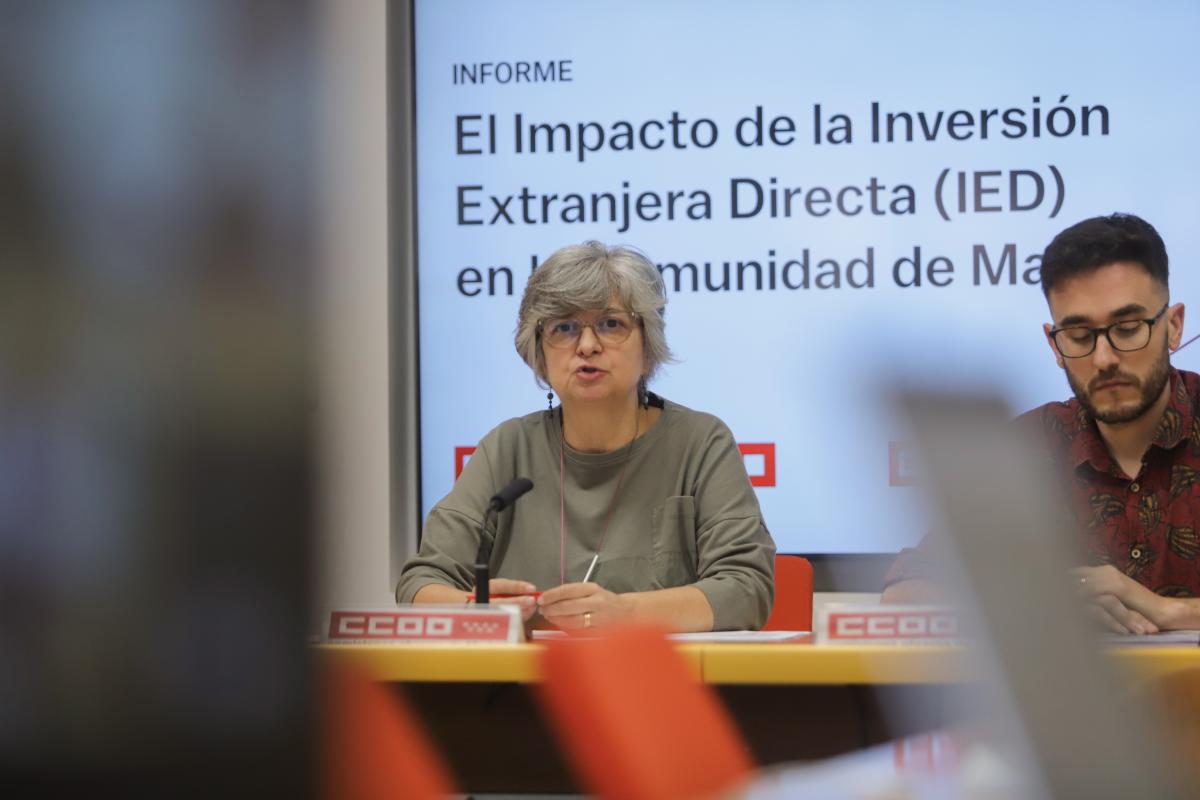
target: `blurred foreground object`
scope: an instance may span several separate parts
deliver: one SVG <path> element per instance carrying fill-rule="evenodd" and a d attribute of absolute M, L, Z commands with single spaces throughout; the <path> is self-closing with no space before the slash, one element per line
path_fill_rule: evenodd
<path fill-rule="evenodd" d="M 1131 689 L 1139 687 L 1134 673 L 1122 671 L 1106 653 L 1075 589 L 1070 543 L 1056 533 L 1057 507 L 1045 466 L 1011 431 L 1008 408 L 997 397 L 910 391 L 897 397 L 920 446 L 922 482 L 940 538 L 940 583 L 948 588 L 958 624 L 970 635 L 966 651 L 972 658 L 971 679 L 953 699 L 947 718 L 961 721 L 952 734 L 916 737 L 819 763 L 766 771 L 742 795 L 757 800 L 797 797 L 846 798 L 1016 798 L 1173 800 L 1195 795 L 1182 776 L 1192 767 L 1200 685 L 1186 671 L 1155 684 L 1149 693 L 1173 704 L 1168 725 L 1154 703 Z M 881 608 L 882 613 L 896 613 L 902 605 Z M 1169 747 L 1172 738 L 1183 743 L 1183 750 Z"/>
<path fill-rule="evenodd" d="M 77 792 L 169 796 L 304 796 L 311 791 L 308 657 L 305 650 L 312 477 L 310 296 L 312 107 L 309 95 L 312 15 L 307 3 L 159 0 L 4 3 L 0 40 L 0 299 L 0 756 L 0 768 L 22 796 Z"/>
<path fill-rule="evenodd" d="M 671 800 L 712 796 L 735 789 L 747 780 L 754 766 L 747 747 L 716 695 L 699 681 L 682 656 L 658 628 L 618 628 L 595 638 L 572 637 L 548 641 L 543 659 L 545 679 L 538 694 L 551 725 L 583 788 L 601 797 L 634 800 Z"/>
<path fill-rule="evenodd" d="M 993 736 L 992 742 L 1003 760 L 1017 765 L 1026 785 L 1024 796 L 1063 798 L 1174 798 L 1184 796 L 1178 768 L 1169 758 L 1161 719 L 1150 708 L 1129 701 L 1125 677 L 1102 654 L 1095 628 L 1084 613 L 1070 568 L 1074 563 L 1070 545 L 1055 527 L 1060 518 L 1047 467 L 1011 431 L 1009 409 L 995 397 L 911 392 L 899 400 L 913 425 L 926 469 L 928 495 L 940 517 L 948 553 L 944 581 L 964 617 L 965 628 L 978 633 L 979 719 Z"/>
<path fill-rule="evenodd" d="M 395 690 L 352 668 L 336 664 L 331 660 L 324 665 L 322 673 L 323 704 L 322 731 L 324 758 L 323 797 L 332 800 L 383 800 L 387 798 L 405 798 L 409 800 L 434 800 L 457 793 L 448 769 L 400 695 Z"/>
<path fill-rule="evenodd" d="M 1165 721 L 1167 737 L 1177 759 L 1185 768 L 1184 776 L 1193 788 L 1193 795 L 1200 794 L 1200 669 L 1191 669 L 1157 678 L 1147 684 L 1145 690 L 1148 700 Z"/>

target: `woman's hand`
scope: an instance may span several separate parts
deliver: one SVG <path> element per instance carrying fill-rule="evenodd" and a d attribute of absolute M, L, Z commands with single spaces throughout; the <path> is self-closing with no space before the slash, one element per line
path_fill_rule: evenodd
<path fill-rule="evenodd" d="M 527 622 L 537 610 L 537 601 L 534 595 L 536 588 L 531 582 L 510 579 L 494 578 L 489 581 L 490 604 L 500 604 L 515 605 L 520 608 L 523 621 Z"/>
<path fill-rule="evenodd" d="M 544 592 L 538 602 L 542 617 L 559 629 L 574 630 L 611 625 L 627 618 L 631 614 L 626 597 L 607 590 L 595 583 L 568 583 Z"/>

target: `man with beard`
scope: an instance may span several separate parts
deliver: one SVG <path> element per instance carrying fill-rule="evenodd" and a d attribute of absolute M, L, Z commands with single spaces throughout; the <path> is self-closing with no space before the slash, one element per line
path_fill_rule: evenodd
<path fill-rule="evenodd" d="M 1085 220 L 1059 233 L 1043 253 L 1041 281 L 1054 323 L 1043 326 L 1048 344 L 1076 396 L 1071 401 L 1050 403 L 1022 415 L 1015 424 L 1045 451 L 1062 484 L 1077 524 L 1086 564 L 1072 574 L 1095 616 L 1106 628 L 1119 633 L 1150 633 L 1160 630 L 1200 627 L 1200 461 L 1200 375 L 1171 368 L 1168 353 L 1180 346 L 1185 307 L 1169 302 L 1167 254 L 1162 239 L 1150 224 L 1133 215 L 1116 214 Z M 934 548 L 928 541 L 902 554 L 887 576 L 883 602 L 927 602 L 942 599 L 934 580 Z"/>

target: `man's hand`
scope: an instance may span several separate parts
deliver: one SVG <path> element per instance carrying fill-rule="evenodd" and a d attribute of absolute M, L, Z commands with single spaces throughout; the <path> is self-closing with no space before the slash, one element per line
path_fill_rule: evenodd
<path fill-rule="evenodd" d="M 1141 635 L 1158 632 L 1158 628 L 1140 613 L 1128 608 L 1116 596 L 1105 594 L 1091 596 L 1085 607 L 1088 614 L 1104 629 L 1117 634 L 1136 634 Z"/>
<path fill-rule="evenodd" d="M 1162 597 L 1110 565 L 1097 567 L 1078 567 L 1071 572 L 1078 581 L 1081 594 L 1088 601 L 1090 613 L 1106 628 L 1117 633 L 1147 634 L 1174 627 L 1178 603 L 1171 598 Z"/>

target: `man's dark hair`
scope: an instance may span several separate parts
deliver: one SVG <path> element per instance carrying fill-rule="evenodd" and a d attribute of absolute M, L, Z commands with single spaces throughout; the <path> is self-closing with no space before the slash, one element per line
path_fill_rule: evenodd
<path fill-rule="evenodd" d="M 1162 286 L 1168 287 L 1168 256 L 1162 239 L 1154 227 L 1144 220 L 1132 214 L 1115 213 L 1084 220 L 1062 231 L 1053 239 L 1044 252 L 1041 267 L 1041 286 L 1045 295 L 1066 279 L 1085 273 L 1116 262 L 1133 262 L 1139 264 Z"/>

